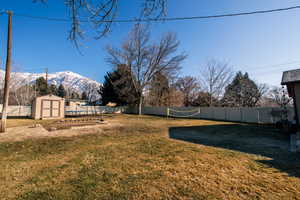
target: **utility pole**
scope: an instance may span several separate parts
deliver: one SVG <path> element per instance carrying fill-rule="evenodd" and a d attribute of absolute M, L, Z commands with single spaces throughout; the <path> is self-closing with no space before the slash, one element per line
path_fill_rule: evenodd
<path fill-rule="evenodd" d="M 2 112 L 1 125 L 0 132 L 2 132 L 2 133 L 6 131 L 6 127 L 7 111 L 9 96 L 9 89 L 11 66 L 12 38 L 12 15 L 13 15 L 12 11 L 7 11 L 8 17 L 8 24 L 7 43 L 7 47 L 6 66 L 5 77 L 4 90 L 3 105 Z"/>

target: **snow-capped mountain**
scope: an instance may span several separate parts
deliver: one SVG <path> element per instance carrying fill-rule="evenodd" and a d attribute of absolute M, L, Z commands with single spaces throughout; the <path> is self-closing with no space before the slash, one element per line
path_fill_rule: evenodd
<path fill-rule="evenodd" d="M 71 89 L 79 93 L 81 93 L 84 91 L 89 90 L 92 88 L 99 88 L 101 85 L 101 83 L 73 72 L 69 71 L 61 71 L 63 72 L 49 73 L 48 76 L 48 83 L 51 84 L 58 86 L 62 83 L 65 88 L 67 88 Z M 13 72 L 11 75 L 11 80 L 12 84 L 17 84 L 15 85 L 21 86 L 27 84 L 34 84 L 36 79 L 40 77 L 44 77 L 45 79 L 45 73 L 41 73 Z M 2 70 L 0 70 L 1 82 L 0 84 L 3 84 L 3 81 L 5 72 Z"/>

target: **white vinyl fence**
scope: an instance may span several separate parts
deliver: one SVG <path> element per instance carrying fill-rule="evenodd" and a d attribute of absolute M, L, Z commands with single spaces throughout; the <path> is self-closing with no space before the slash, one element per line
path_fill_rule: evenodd
<path fill-rule="evenodd" d="M 165 107 L 143 107 L 142 112 L 144 114 L 163 116 L 170 117 L 184 117 L 198 119 L 205 119 L 225 121 L 242 122 L 252 123 L 267 124 L 273 124 L 282 119 L 281 118 L 282 108 L 263 107 L 259 108 L 236 108 L 214 107 L 169 107 L 171 108 Z M 291 106 L 287 110 L 288 119 L 292 121 L 294 117 L 294 110 Z M 137 113 L 137 108 L 129 108 L 125 111 L 128 113 Z"/>
<path fill-rule="evenodd" d="M 66 106 L 65 109 L 65 115 L 68 116 L 73 116 L 92 115 L 107 114 L 114 113 L 124 113 L 126 109 L 126 107 L 116 107 L 98 106 Z"/>
<path fill-rule="evenodd" d="M 66 106 L 65 109 L 65 116 L 74 116 L 91 115 L 111 113 L 124 113 L 126 108 L 127 107 L 116 107 L 96 106 L 80 106 L 74 107 Z M 32 110 L 31 106 L 15 106 L 9 105 L 8 108 L 8 117 L 30 117 L 31 115 Z M 2 104 L 0 104 L 0 114 L 2 110 Z"/>
<path fill-rule="evenodd" d="M 281 120 L 281 115 L 282 109 L 280 108 L 263 107 L 259 108 L 235 108 L 213 107 L 143 107 L 142 113 L 148 115 L 153 115 L 169 117 L 184 117 L 196 119 L 205 119 L 225 121 L 241 122 L 254 123 L 269 124 L 273 124 L 280 120 Z M 113 113 L 124 113 L 137 114 L 138 112 L 137 108 L 125 107 L 117 107 L 95 106 L 65 106 L 65 116 L 71 116 L 94 115 Z M 8 106 L 8 117 L 27 117 L 31 116 L 31 106 Z M 290 106 L 287 110 L 288 119 L 292 121 L 294 117 L 294 109 Z M 2 106 L 0 103 L 0 113 L 2 110 Z"/>
<path fill-rule="evenodd" d="M 31 116 L 31 106 L 10 106 L 12 105 L 8 106 L 8 113 L 7 113 L 9 117 L 27 117 Z M 0 112 L 2 112 L 2 106 L 4 105 L 0 104 Z"/>

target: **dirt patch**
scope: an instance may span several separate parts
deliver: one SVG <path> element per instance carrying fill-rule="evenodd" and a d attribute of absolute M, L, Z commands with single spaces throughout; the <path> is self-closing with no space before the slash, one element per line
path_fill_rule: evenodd
<path fill-rule="evenodd" d="M 70 129 L 73 127 L 82 127 L 96 125 L 102 124 L 104 120 L 101 118 L 90 118 L 84 117 L 86 118 L 74 118 L 58 120 L 54 121 L 51 123 L 43 123 L 42 125 L 46 130 L 51 131 L 61 130 L 66 129 Z"/>
<path fill-rule="evenodd" d="M 98 134 L 104 131 L 102 130 L 105 129 L 113 127 L 118 126 L 119 126 L 119 124 L 112 122 L 104 122 L 100 123 L 90 123 L 72 124 L 72 126 L 69 124 L 65 124 L 64 126 L 60 126 L 58 125 L 54 127 L 59 127 L 59 129 L 52 129 L 50 128 L 55 126 L 47 126 L 48 130 L 43 126 L 39 125 L 40 126 L 25 126 L 9 128 L 8 127 L 7 132 L 3 133 L 0 134 L 0 143 L 3 142 L 11 142 L 22 141 L 28 139 L 38 138 L 51 137 L 70 137 L 85 134 L 94 134 L 92 133 Z"/>

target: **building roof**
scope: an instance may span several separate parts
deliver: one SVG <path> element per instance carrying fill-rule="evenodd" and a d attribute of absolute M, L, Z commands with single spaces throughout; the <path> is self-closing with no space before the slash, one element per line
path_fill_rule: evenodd
<path fill-rule="evenodd" d="M 300 82 L 300 69 L 295 69 L 297 70 L 292 70 L 283 72 L 282 80 L 281 84 L 284 85 L 289 84 L 287 83 L 291 83 Z"/>
<path fill-rule="evenodd" d="M 36 99 L 55 99 L 61 100 L 65 99 L 58 96 L 50 94 L 48 95 L 47 95 L 36 97 Z"/>
<path fill-rule="evenodd" d="M 87 102 L 87 100 L 77 99 L 66 99 L 66 101 L 71 102 Z"/>

